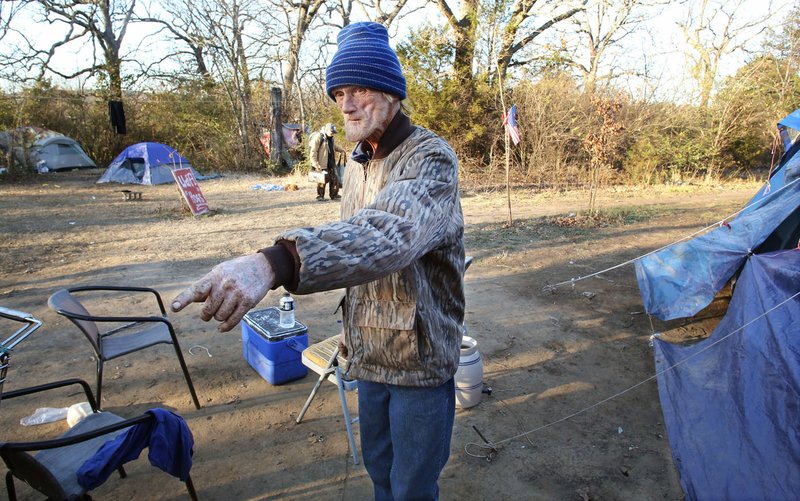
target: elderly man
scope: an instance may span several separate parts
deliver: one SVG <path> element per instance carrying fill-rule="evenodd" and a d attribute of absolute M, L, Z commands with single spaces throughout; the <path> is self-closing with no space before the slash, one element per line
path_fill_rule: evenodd
<path fill-rule="evenodd" d="M 204 301 L 200 318 L 218 320 L 222 331 L 229 330 L 272 289 L 280 286 L 299 294 L 346 287 L 343 309 L 344 344 L 348 353 L 348 375 L 358 380 L 360 434 L 365 466 L 372 480 L 376 500 L 438 499 L 438 477 L 448 459 L 454 416 L 454 375 L 458 366 L 464 308 L 463 278 L 464 268 L 463 221 L 458 188 L 457 159 L 448 143 L 430 131 L 413 125 L 401 109 L 401 100 L 406 98 L 406 84 L 396 53 L 389 47 L 387 30 L 378 23 L 352 23 L 338 34 L 338 48 L 327 70 L 327 91 L 342 112 L 346 139 L 357 143 L 346 170 L 340 221 L 314 227 L 290 230 L 277 237 L 275 244 L 252 255 L 223 262 L 177 297 L 171 307 L 176 312 L 192 301 Z"/>
<path fill-rule="evenodd" d="M 336 167 L 335 156 L 336 152 L 343 153 L 347 152 L 339 146 L 334 143 L 334 135 L 337 131 L 333 123 L 326 123 L 320 131 L 312 135 L 309 141 L 309 160 L 311 164 L 311 168 L 317 175 L 317 201 L 324 201 L 325 189 L 326 184 L 329 184 L 329 195 L 332 200 L 336 200 L 341 198 L 338 194 L 340 183 Z"/>

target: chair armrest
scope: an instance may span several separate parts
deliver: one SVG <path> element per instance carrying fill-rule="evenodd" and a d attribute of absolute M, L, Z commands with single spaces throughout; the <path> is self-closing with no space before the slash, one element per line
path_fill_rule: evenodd
<path fill-rule="evenodd" d="M 72 287 L 67 289 L 70 293 L 74 292 L 89 291 L 108 291 L 131 292 L 148 292 L 154 295 L 162 315 L 166 316 L 166 310 L 160 295 L 155 289 L 146 287 L 130 286 L 97 285 L 89 285 L 87 286 L 80 286 Z"/>
<path fill-rule="evenodd" d="M 102 323 L 106 322 L 111 323 L 128 322 L 128 324 L 99 335 L 104 337 L 118 333 L 123 331 L 127 328 L 140 323 L 153 323 L 157 322 L 166 324 L 173 342 L 177 344 L 177 336 L 173 326 L 169 319 L 165 317 L 155 316 L 144 317 L 128 316 L 91 316 L 74 313 L 60 309 L 56 312 L 66 317 L 75 319 Z"/>
<path fill-rule="evenodd" d="M 60 309 L 56 312 L 66 317 L 81 320 L 97 322 L 129 322 L 133 324 L 138 323 L 149 323 L 158 322 L 165 323 L 171 326 L 171 323 L 168 318 L 159 316 L 98 316 L 84 315 L 77 313 L 73 313 Z"/>
<path fill-rule="evenodd" d="M 0 306 L 0 317 L 24 324 L 16 332 L 4 340 L 0 344 L 0 349 L 10 350 L 35 331 L 42 325 L 42 322 L 29 313 L 11 309 Z"/>
<path fill-rule="evenodd" d="M 6 318 L 20 322 L 28 322 L 33 323 L 39 321 L 29 313 L 0 306 L 0 317 Z"/>
<path fill-rule="evenodd" d="M 32 442 L 10 442 L 0 443 L 0 449 L 19 451 L 38 451 L 63 447 L 83 442 L 120 430 L 145 422 L 154 418 L 149 414 L 144 414 L 139 416 L 101 427 L 93 430 L 78 434 L 55 439 Z"/>
<path fill-rule="evenodd" d="M 31 387 L 2 392 L 2 399 L 9 399 L 21 396 L 28 395 L 40 392 L 72 385 L 77 384 L 81 386 L 90 405 L 94 412 L 97 412 L 98 408 L 92 392 L 88 384 L 83 380 L 74 378 L 62 380 Z"/>

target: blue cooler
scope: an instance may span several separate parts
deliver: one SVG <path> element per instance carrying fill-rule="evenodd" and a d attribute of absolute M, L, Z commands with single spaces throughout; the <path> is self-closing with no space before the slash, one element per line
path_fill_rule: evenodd
<path fill-rule="evenodd" d="M 304 377 L 307 373 L 307 368 L 302 364 L 301 353 L 308 345 L 308 335 L 306 326 L 296 320 L 293 327 L 287 328 L 279 327 L 279 310 L 274 307 L 249 312 L 245 315 L 241 324 L 243 352 L 244 359 L 270 384 L 277 385 Z"/>

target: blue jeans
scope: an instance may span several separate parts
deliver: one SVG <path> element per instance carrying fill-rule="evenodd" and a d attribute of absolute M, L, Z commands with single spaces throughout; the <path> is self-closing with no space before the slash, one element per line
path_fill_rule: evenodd
<path fill-rule="evenodd" d="M 455 410 L 455 392 L 453 378 L 442 385 L 434 388 L 407 387 L 362 381 L 358 382 L 359 419 L 362 453 L 365 467 L 373 483 L 375 501 L 438 500 L 438 478 L 449 457 Z"/>

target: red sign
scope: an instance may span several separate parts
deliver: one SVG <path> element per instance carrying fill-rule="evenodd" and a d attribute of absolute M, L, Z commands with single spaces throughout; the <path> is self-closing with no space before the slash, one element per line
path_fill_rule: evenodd
<path fill-rule="evenodd" d="M 171 171 L 179 188 L 193 215 L 199 215 L 207 213 L 210 210 L 208 204 L 192 171 L 190 168 L 181 168 Z"/>

